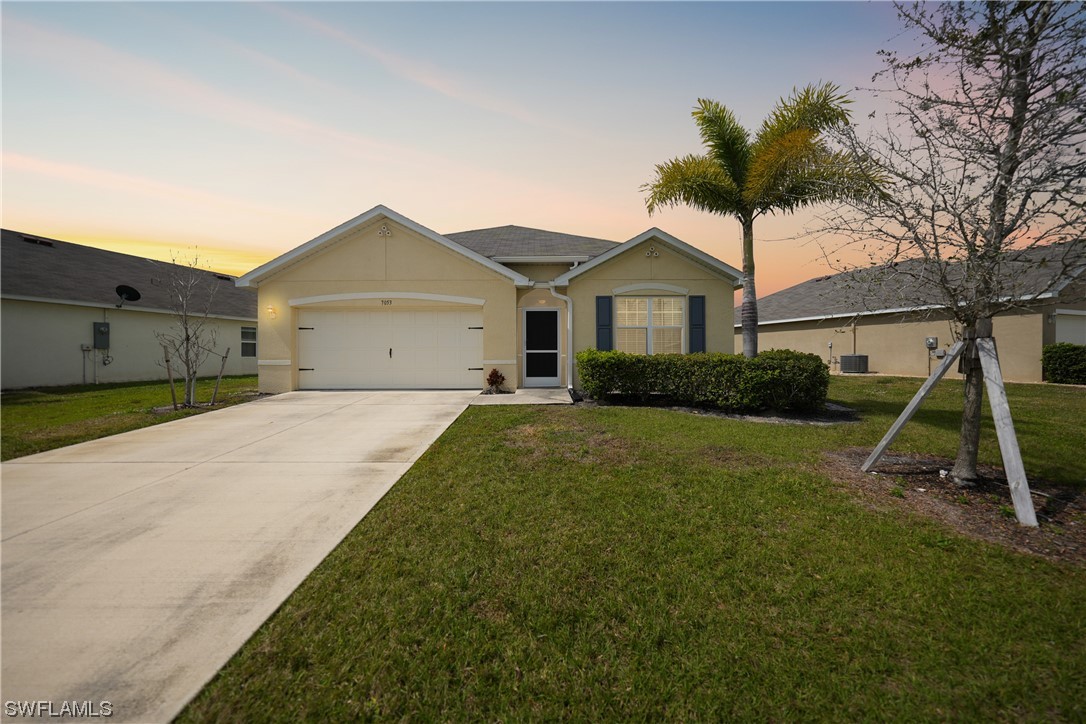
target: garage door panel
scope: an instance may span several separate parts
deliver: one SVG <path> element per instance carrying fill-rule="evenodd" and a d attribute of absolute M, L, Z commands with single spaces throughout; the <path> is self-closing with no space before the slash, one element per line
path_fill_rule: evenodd
<path fill-rule="evenodd" d="M 299 314 L 299 327 L 313 327 L 298 332 L 298 351 L 299 367 L 313 370 L 300 372 L 299 386 L 304 389 L 339 388 L 482 388 L 483 373 L 476 369 L 482 367 L 482 330 L 468 327 L 482 327 L 482 310 L 302 310 Z"/>

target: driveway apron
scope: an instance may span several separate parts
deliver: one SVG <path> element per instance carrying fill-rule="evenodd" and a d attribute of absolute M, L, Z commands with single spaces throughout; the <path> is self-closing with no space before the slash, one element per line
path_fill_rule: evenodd
<path fill-rule="evenodd" d="M 3 702 L 50 702 L 55 713 L 74 703 L 102 712 L 107 701 L 114 721 L 167 722 L 181 709 L 462 412 L 477 393 L 468 391 L 401 391 L 392 392 L 297 392 L 11 461 L 2 465 L 2 591 L 0 627 Z"/>

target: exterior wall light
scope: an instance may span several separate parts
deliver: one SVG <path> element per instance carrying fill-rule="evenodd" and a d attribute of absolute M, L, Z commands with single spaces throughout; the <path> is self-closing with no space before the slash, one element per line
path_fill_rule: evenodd
<path fill-rule="evenodd" d="M 277 313 L 275 307 L 272 305 L 267 305 L 266 310 L 267 314 L 270 319 L 277 319 Z"/>

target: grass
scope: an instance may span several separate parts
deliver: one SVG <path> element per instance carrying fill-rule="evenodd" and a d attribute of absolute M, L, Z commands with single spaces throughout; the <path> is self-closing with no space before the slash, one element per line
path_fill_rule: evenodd
<path fill-rule="evenodd" d="M 817 463 L 821 451 L 874 444 L 917 387 L 919 380 L 834 379 L 831 398 L 862 410 L 863 423 L 830 427 L 758 424 L 647 408 L 470 407 L 182 713 L 179 721 L 398 719 L 439 720 L 814 719 L 851 720 L 1013 719 L 1082 721 L 1086 716 L 1086 570 L 1019 555 L 956 534 L 927 520 L 863 508 L 822 473 Z M 1013 385 L 1010 392 L 1029 472 L 1065 482 L 1082 481 L 1084 464 L 1076 446 L 1082 428 L 1060 424 L 1086 415 L 1086 390 Z M 894 448 L 953 455 L 955 383 L 945 383 Z M 982 458 L 998 458 L 989 428 Z"/>
<path fill-rule="evenodd" d="M 177 419 L 206 411 L 206 409 L 186 409 L 156 414 L 152 408 L 168 406 L 172 403 L 167 381 L 37 388 L 4 392 L 0 397 L 0 422 L 2 426 L 0 459 L 6 460 Z M 256 392 L 257 376 L 223 377 L 218 399 L 224 406 L 244 401 Z M 209 402 L 214 386 L 214 378 L 198 380 L 196 400 Z"/>
<path fill-rule="evenodd" d="M 1086 488 L 1086 465 L 1082 453 L 1083 422 L 1086 418 L 1086 387 L 1031 384 L 1007 384 L 1007 395 L 1027 475 Z M 917 379 L 886 377 L 834 378 L 829 389 L 832 399 L 860 411 L 865 422 L 860 431 L 841 429 L 826 442 L 829 447 L 856 445 L 874 447 L 922 383 Z M 953 459 L 956 454 L 961 415 L 962 383 L 958 380 L 944 380 L 939 383 L 891 447 L 892 451 L 921 453 Z M 979 463 L 1002 466 L 998 444 L 986 396 L 984 403 Z"/>

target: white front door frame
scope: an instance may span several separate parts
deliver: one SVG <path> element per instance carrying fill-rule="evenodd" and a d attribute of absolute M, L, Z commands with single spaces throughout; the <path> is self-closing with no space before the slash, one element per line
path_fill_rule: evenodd
<path fill-rule="evenodd" d="M 527 307 L 522 310 L 522 383 L 524 387 L 561 387 L 561 309 L 556 307 Z M 541 316 L 548 313 L 554 316 L 554 335 L 556 343 L 554 349 L 529 349 L 528 328 L 528 316 L 534 314 Z M 529 376 L 529 354 L 534 355 L 554 355 L 554 376 Z"/>

